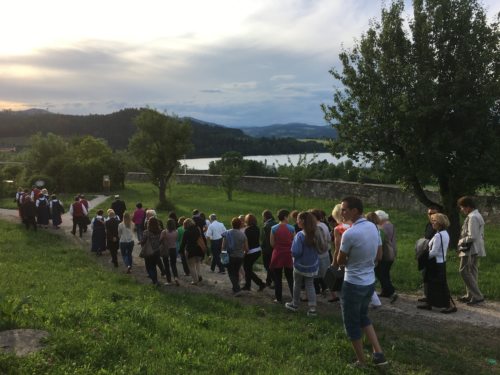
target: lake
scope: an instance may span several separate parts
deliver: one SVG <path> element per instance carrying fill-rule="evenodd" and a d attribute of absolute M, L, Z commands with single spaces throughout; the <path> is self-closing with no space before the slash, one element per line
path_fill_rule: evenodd
<path fill-rule="evenodd" d="M 267 162 L 268 165 L 278 164 L 281 165 L 288 164 L 288 158 L 295 165 L 302 154 L 293 154 L 289 155 L 268 155 L 246 156 L 243 159 L 253 160 L 263 162 Z M 220 158 L 198 158 L 196 159 L 181 159 L 180 161 L 182 165 L 186 165 L 188 169 L 203 170 L 208 170 L 210 161 L 220 160 Z M 318 153 L 315 161 L 317 162 L 325 160 L 333 164 L 338 164 L 350 159 L 346 157 L 336 158 L 329 153 Z M 307 160 L 311 160 L 314 154 L 306 154 Z"/>

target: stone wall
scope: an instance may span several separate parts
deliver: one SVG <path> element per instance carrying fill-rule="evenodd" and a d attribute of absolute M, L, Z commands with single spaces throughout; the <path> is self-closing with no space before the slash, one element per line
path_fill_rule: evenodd
<path fill-rule="evenodd" d="M 397 186 L 391 185 L 363 184 L 351 182 L 324 180 L 308 180 L 303 189 L 302 195 L 305 196 L 332 200 L 332 204 L 345 196 L 353 195 L 362 199 L 365 205 L 386 210 L 394 209 L 407 210 L 418 212 L 424 212 L 426 207 L 417 200 L 412 193 L 403 191 Z M 283 184 L 279 178 L 269 177 L 261 177 L 243 176 L 238 185 L 238 189 L 254 192 L 274 194 L 279 194 L 283 192 Z M 500 223 L 500 199 L 496 197 L 478 197 L 477 201 L 481 212 L 486 221 Z M 177 182 L 184 184 L 191 184 L 219 186 L 220 176 L 204 174 L 178 174 L 175 178 Z M 127 173 L 127 180 L 142 181 L 149 181 L 149 176 L 144 173 Z M 432 200 L 439 201 L 439 195 L 434 192 L 426 192 Z"/>

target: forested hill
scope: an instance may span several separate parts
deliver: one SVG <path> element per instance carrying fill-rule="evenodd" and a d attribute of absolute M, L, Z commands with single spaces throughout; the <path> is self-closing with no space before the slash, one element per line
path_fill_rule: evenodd
<path fill-rule="evenodd" d="M 320 126 L 311 125 L 300 123 L 289 123 L 287 124 L 275 124 L 267 126 L 251 127 L 240 128 L 244 133 L 253 137 L 274 137 L 278 138 L 283 137 L 289 137 L 297 139 L 327 139 L 336 138 L 336 132 L 330 125 Z"/>
<path fill-rule="evenodd" d="M 49 132 L 66 137 L 89 135 L 105 139 L 113 149 L 125 149 L 131 136 L 135 133 L 136 129 L 133 120 L 139 113 L 140 109 L 126 109 L 107 115 L 91 115 L 81 116 L 56 114 L 43 110 L 34 109 L 25 111 L 0 111 L 0 142 L 5 146 L 13 146 L 23 144 L 28 137 L 38 132 L 45 134 Z M 194 147 L 188 157 L 217 157 L 228 151 L 238 151 L 244 155 L 261 155 L 312 152 L 322 152 L 326 150 L 322 144 L 315 142 L 303 142 L 290 138 L 256 138 L 246 135 L 243 131 L 201 121 L 190 118 L 186 118 L 191 123 L 193 130 L 192 140 Z"/>

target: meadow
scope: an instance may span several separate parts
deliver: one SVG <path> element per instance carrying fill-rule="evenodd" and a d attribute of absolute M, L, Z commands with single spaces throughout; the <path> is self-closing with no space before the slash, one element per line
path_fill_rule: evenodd
<path fill-rule="evenodd" d="M 0 353 L 0 373 L 5 374 L 330 374 L 362 373 L 347 366 L 353 359 L 352 349 L 344 334 L 340 314 L 325 314 L 313 319 L 287 312 L 279 305 L 249 305 L 243 301 L 205 294 L 160 290 L 137 282 L 126 275 L 112 271 L 66 238 L 41 231 L 37 233 L 27 232 L 19 225 L 0 221 L 0 330 L 17 327 L 43 329 L 51 333 L 42 352 L 21 358 Z M 382 344 L 391 363 L 386 373 L 415 374 L 492 373 L 493 368 L 487 364 L 487 359 L 498 356 L 498 342 L 488 343 L 481 329 L 473 329 L 474 334 L 467 335 L 467 328 L 438 324 L 423 327 L 404 322 L 377 321 L 376 326 Z M 208 213 L 216 212 L 224 223 L 237 214 L 251 212 L 258 214 L 266 207 L 274 211 L 290 204 L 291 198 L 236 192 L 233 202 L 227 202 L 222 190 L 205 186 L 173 185 L 170 193 L 180 215 L 188 215 L 194 207 Z M 395 283 L 401 291 L 416 292 L 420 283 L 413 259 L 413 243 L 423 230 L 426 217 L 400 212 L 389 212 L 398 229 L 399 258 L 394 270 Z M 152 206 L 156 200 L 156 190 L 150 184 L 130 184 L 121 194 L 130 209 L 140 200 L 146 206 Z M 499 299 L 498 279 L 494 274 L 495 256 L 491 250 L 488 259 L 481 266 L 481 284 L 488 298 Z M 318 207 L 330 211 L 334 203 L 311 199 L 299 199 L 300 208 Z M 493 248 L 500 238 L 489 227 L 488 246 Z M 461 290 L 457 279 L 452 279 L 452 289 Z M 456 272 L 452 262 L 448 272 L 451 279 Z M 378 373 L 376 369 L 370 368 L 363 373 Z"/>

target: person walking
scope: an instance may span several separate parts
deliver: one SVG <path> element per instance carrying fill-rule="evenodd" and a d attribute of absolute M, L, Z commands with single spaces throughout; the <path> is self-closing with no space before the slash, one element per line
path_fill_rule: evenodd
<path fill-rule="evenodd" d="M 357 358 L 353 366 L 358 367 L 365 367 L 365 357 L 363 351 L 362 333 L 365 334 L 372 347 L 372 360 L 375 365 L 387 365 L 387 361 L 380 345 L 374 328 L 368 316 L 368 307 L 372 296 L 375 290 L 375 278 L 374 267 L 377 256 L 381 256 L 381 242 L 377 227 L 363 216 L 363 205 L 361 199 L 354 197 L 345 197 L 341 203 L 341 210 L 344 220 L 353 222 L 353 226 L 343 233 L 339 252 L 337 258 L 338 266 L 345 266 L 345 274 L 341 294 L 342 317 L 345 329 Z"/>
<path fill-rule="evenodd" d="M 35 204 L 29 194 L 24 196 L 23 202 L 21 205 L 21 216 L 23 221 L 28 231 L 31 225 L 36 233 L 37 227 L 36 219 L 37 209 Z"/>
<path fill-rule="evenodd" d="M 184 233 L 180 247 L 180 251 L 186 253 L 187 261 L 189 267 L 189 271 L 192 278 L 191 285 L 196 285 L 202 281 L 201 270 L 201 261 L 204 255 L 202 248 L 198 244 L 198 239 L 202 238 L 201 230 L 192 219 L 188 218 L 184 222 Z"/>
<path fill-rule="evenodd" d="M 185 251 L 181 251 L 180 245 L 181 245 L 184 234 L 185 229 L 183 224 L 186 219 L 186 217 L 182 216 L 178 218 L 177 226 L 177 230 L 178 234 L 176 244 L 177 251 L 180 256 L 184 274 L 186 276 L 190 276 L 189 265 L 188 267 L 187 259 Z"/>
<path fill-rule="evenodd" d="M 381 229 L 380 233 L 382 238 L 383 256 L 378 262 L 375 268 L 375 274 L 381 285 L 381 292 L 377 295 L 380 297 L 388 298 L 392 304 L 397 300 L 398 296 L 392 283 L 390 272 L 397 255 L 396 238 L 396 233 L 394 225 L 389 220 L 389 216 L 384 210 L 377 210 L 375 213 L 379 220 L 378 227 Z"/>
<path fill-rule="evenodd" d="M 447 216 L 439 213 L 431 215 L 431 223 L 436 232 L 429 243 L 428 260 L 425 269 L 424 280 L 428 286 L 427 291 L 427 300 L 416 307 L 420 309 L 431 310 L 432 307 L 445 308 L 441 312 L 447 314 L 456 312 L 457 309 L 450 295 L 446 274 L 446 256 L 450 240 L 448 232 L 446 230 L 450 224 Z"/>
<path fill-rule="evenodd" d="M 479 288 L 478 282 L 479 260 L 480 257 L 485 257 L 486 253 L 484 243 L 484 219 L 477 209 L 475 202 L 472 197 L 466 196 L 460 198 L 457 202 L 461 212 L 466 216 L 462 226 L 458 247 L 460 260 L 459 272 L 464 282 L 466 289 L 466 294 L 459 298 L 459 301 L 466 303 L 471 306 L 484 302 L 484 297 Z"/>
<path fill-rule="evenodd" d="M 169 217 L 166 224 L 166 228 L 161 233 L 160 239 L 161 245 L 161 253 L 165 270 L 167 281 L 164 285 L 172 285 L 172 275 L 173 275 L 175 284 L 179 285 L 178 277 L 178 273 L 176 265 L 177 257 L 176 241 L 178 236 L 177 227 L 175 220 Z M 171 268 L 172 274 L 170 271 Z"/>
<path fill-rule="evenodd" d="M 55 194 L 53 194 L 49 203 L 50 215 L 52 220 L 52 224 L 55 229 L 59 229 L 61 224 L 62 224 L 62 215 L 64 212 L 64 208 L 62 203 L 57 197 Z"/>
<path fill-rule="evenodd" d="M 73 225 L 71 233 L 74 235 L 76 234 L 76 228 L 78 225 L 80 239 L 84 230 L 84 220 L 88 213 L 87 210 L 81 201 L 79 196 L 76 196 L 73 203 L 70 207 L 69 212 L 72 217 L 73 221 Z M 104 211 L 100 210 L 102 215 Z"/>
<path fill-rule="evenodd" d="M 273 248 L 270 243 L 270 236 L 272 227 L 277 224 L 270 210 L 267 209 L 262 212 L 263 224 L 260 241 L 262 250 L 262 261 L 267 274 L 266 275 L 266 286 L 273 288 L 272 281 L 273 280 L 272 273 L 269 267 L 270 262 L 272 257 Z"/>
<path fill-rule="evenodd" d="M 126 205 L 124 201 L 120 199 L 120 197 L 118 194 L 114 196 L 115 200 L 111 203 L 111 208 L 115 213 L 117 220 L 120 221 L 122 220 L 123 214 L 126 210 Z"/>
<path fill-rule="evenodd" d="M 316 293 L 314 285 L 314 278 L 318 275 L 319 267 L 319 248 L 322 243 L 327 243 L 322 238 L 323 234 L 321 230 L 317 232 L 317 220 L 311 212 L 300 212 L 297 217 L 297 224 L 301 230 L 296 235 L 293 240 L 291 248 L 293 259 L 293 297 L 292 301 L 285 304 L 286 308 L 294 312 L 298 310 L 300 302 L 300 297 L 302 285 L 304 284 L 309 308 L 307 316 L 316 316 Z"/>
<path fill-rule="evenodd" d="M 158 263 L 161 262 L 160 257 L 160 240 L 161 230 L 158 219 L 153 216 L 148 219 L 146 229 L 144 230 L 142 239 L 140 243 L 143 248 L 150 247 L 151 252 L 144 255 L 144 260 L 147 273 L 151 280 L 153 285 L 159 286 L 157 270 Z"/>
<path fill-rule="evenodd" d="M 210 240 L 210 246 L 212 257 L 210 268 L 213 273 L 217 265 L 220 274 L 225 274 L 225 269 L 220 257 L 223 239 L 222 234 L 226 232 L 226 229 L 223 223 L 219 222 L 215 214 L 211 214 L 209 217 L 210 219 L 210 223 L 205 234 L 206 238 Z"/>
<path fill-rule="evenodd" d="M 146 213 L 141 202 L 140 204 L 140 202 L 136 204 L 136 208 L 134 211 L 132 220 L 137 234 L 137 238 L 139 242 L 142 240 L 142 234 L 144 229 L 144 225 L 146 217 Z"/>
<path fill-rule="evenodd" d="M 119 247 L 119 238 L 118 227 L 120 223 L 115 213 L 112 209 L 108 209 L 107 213 L 109 218 L 105 221 L 106 239 L 106 246 L 110 253 L 111 257 L 111 261 L 116 269 L 118 266 L 118 259 L 117 255 Z"/>
<path fill-rule="evenodd" d="M 91 242 L 91 251 L 96 253 L 97 256 L 101 256 L 103 251 L 105 251 L 106 247 L 106 232 L 105 223 L 103 215 L 104 211 L 100 209 L 97 212 L 96 216 L 92 219 L 91 224 L 92 233 Z"/>
<path fill-rule="evenodd" d="M 251 291 L 251 280 L 258 286 L 258 291 L 261 291 L 267 286 L 254 271 L 253 267 L 255 263 L 261 255 L 260 236 L 260 230 L 257 224 L 257 218 L 252 214 L 247 214 L 245 217 L 246 228 L 244 233 L 248 242 L 248 252 L 244 255 L 243 266 L 245 274 L 245 284 L 242 290 Z"/>
<path fill-rule="evenodd" d="M 238 217 L 234 217 L 231 222 L 232 229 L 225 232 L 223 236 L 222 251 L 226 251 L 229 257 L 229 263 L 227 266 L 229 279 L 231 280 L 233 294 L 236 298 L 241 295 L 241 289 L 239 283 L 239 272 L 245 255 L 248 251 L 248 241 L 244 233 L 240 230 L 242 226 L 242 222 Z"/>
<path fill-rule="evenodd" d="M 269 267 L 272 271 L 275 287 L 275 302 L 280 303 L 282 302 L 282 282 L 283 270 L 289 287 L 290 295 L 293 295 L 293 263 L 291 249 L 292 242 L 295 234 L 295 230 L 293 226 L 288 223 L 289 214 L 288 210 L 283 209 L 278 212 L 278 217 L 279 223 L 271 228 L 270 239 L 270 243 L 273 248 L 272 256 Z"/>
<path fill-rule="evenodd" d="M 127 274 L 131 273 L 131 271 L 133 264 L 133 258 L 132 254 L 134 246 L 134 233 L 133 235 L 134 228 L 134 224 L 129 213 L 124 211 L 123 220 L 118 226 L 119 245 L 124 265 L 127 267 Z"/>

